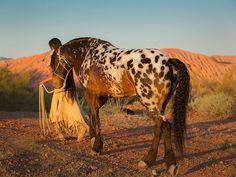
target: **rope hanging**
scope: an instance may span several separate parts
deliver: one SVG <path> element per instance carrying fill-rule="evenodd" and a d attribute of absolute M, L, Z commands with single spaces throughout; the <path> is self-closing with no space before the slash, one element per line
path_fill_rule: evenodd
<path fill-rule="evenodd" d="M 48 91 L 44 85 L 45 84 L 40 84 L 39 87 L 39 121 L 40 129 L 41 129 L 43 134 L 45 135 L 49 135 L 48 134 L 50 130 L 50 125 L 46 109 L 45 102 L 45 96 L 44 92 L 46 89 L 48 93 L 53 93 L 53 90 L 52 92 L 48 92 Z"/>

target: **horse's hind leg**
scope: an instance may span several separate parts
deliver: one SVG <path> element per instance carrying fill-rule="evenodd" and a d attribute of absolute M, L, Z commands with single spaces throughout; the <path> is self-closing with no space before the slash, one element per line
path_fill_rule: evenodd
<path fill-rule="evenodd" d="M 169 94 L 162 94 L 166 96 L 152 97 L 148 99 L 147 99 L 140 96 L 141 99 L 140 100 L 143 104 L 149 111 L 154 122 L 154 136 L 153 138 L 151 147 L 147 154 L 139 163 L 139 167 L 146 167 L 151 165 L 155 162 L 157 155 L 159 143 L 162 136 L 163 122 L 167 121 L 166 120 L 164 116 L 165 109 L 168 102 L 171 97 L 172 93 L 173 95 L 172 89 L 168 90 L 164 90 L 164 92 L 162 93 L 167 93 Z"/>
<path fill-rule="evenodd" d="M 169 172 L 172 176 L 176 176 L 178 172 L 178 165 L 176 164 L 176 160 L 174 152 L 172 148 L 171 137 L 171 125 L 169 121 L 167 120 L 163 122 L 162 129 L 162 137 L 164 141 L 164 151 L 165 153 L 164 158 L 167 168 L 168 174 Z M 173 93 L 174 87 L 174 85 L 173 85 L 170 90 L 169 93 L 165 99 L 162 105 L 162 109 L 161 110 L 162 114 L 164 114 L 166 107 Z"/>
<path fill-rule="evenodd" d="M 166 122 L 163 122 L 162 131 L 162 136 L 164 140 L 164 148 L 165 154 L 164 158 L 167 168 L 168 172 L 173 176 L 176 176 L 178 172 L 178 165 L 176 165 L 176 159 L 172 148 L 171 139 L 171 125 L 168 121 L 164 121 Z"/>
<path fill-rule="evenodd" d="M 98 97 L 98 96 L 85 91 L 85 94 L 86 100 L 89 106 L 89 117 L 90 135 L 92 150 L 95 153 L 100 153 L 103 147 L 103 143 L 100 132 L 100 122 L 99 113 L 99 109 L 107 100 L 107 98 L 105 97 Z"/>
<path fill-rule="evenodd" d="M 142 168 L 145 168 L 151 165 L 155 162 L 157 156 L 158 148 L 162 133 L 162 126 L 163 120 L 162 116 L 158 113 L 157 112 L 153 112 L 152 114 L 151 112 L 151 116 L 154 122 L 154 136 L 152 142 L 151 148 L 149 150 L 147 155 L 139 162 L 138 166 Z"/>

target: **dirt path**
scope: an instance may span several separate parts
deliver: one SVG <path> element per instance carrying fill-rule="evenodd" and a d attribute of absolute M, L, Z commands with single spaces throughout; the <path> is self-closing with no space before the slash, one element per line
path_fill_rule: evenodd
<path fill-rule="evenodd" d="M 64 142 L 55 141 L 51 139 L 46 139 L 40 135 L 40 131 L 38 125 L 37 114 L 29 113 L 6 113 L 0 112 L 0 176 L 102 176 L 151 176 L 155 169 L 158 176 L 162 176 L 165 169 L 165 165 L 163 161 L 163 145 L 161 144 L 157 161 L 151 168 L 143 170 L 138 169 L 137 163 L 147 151 L 152 137 L 152 130 L 151 121 L 144 115 L 137 115 L 133 116 L 117 113 L 109 117 L 106 115 L 101 115 L 102 123 L 102 132 L 105 141 L 103 155 L 97 156 L 90 155 L 90 143 L 88 139 L 78 144 L 75 139 L 69 139 Z M 222 177 L 227 176 L 229 177 L 236 176 L 236 118 L 215 118 L 208 119 L 191 117 L 188 121 L 188 134 L 185 158 L 180 162 L 180 169 L 179 176 L 193 177 L 197 176 Z"/>

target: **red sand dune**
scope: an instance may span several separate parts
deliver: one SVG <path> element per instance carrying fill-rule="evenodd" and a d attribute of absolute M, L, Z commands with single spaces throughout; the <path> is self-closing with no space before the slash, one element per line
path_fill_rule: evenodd
<path fill-rule="evenodd" d="M 224 76 L 225 75 L 232 71 L 234 65 L 235 67 L 236 65 L 236 56 L 213 56 L 209 57 L 205 55 L 201 54 L 197 54 L 178 49 L 162 49 L 172 57 L 174 57 L 178 58 L 188 65 L 187 66 L 193 79 L 197 80 L 202 78 L 206 79 L 210 81 L 212 80 L 221 81 Z"/>
<path fill-rule="evenodd" d="M 29 72 L 31 76 L 30 77 L 30 87 L 37 87 L 40 81 L 41 81 L 49 77 L 50 75 L 50 71 L 48 67 L 47 68 L 48 63 L 49 62 L 45 60 L 45 56 L 47 55 L 47 52 L 44 53 L 32 56 L 26 57 L 16 58 L 16 59 L 0 61 L 0 67 L 4 67 L 5 68 L 17 76 L 17 75 L 21 75 L 23 73 L 27 73 Z"/>
<path fill-rule="evenodd" d="M 209 57 L 205 55 L 201 54 L 197 54 L 190 52 L 178 49 L 174 49 L 166 48 L 168 49 L 163 49 L 169 56 L 173 57 L 178 58 L 184 62 L 187 66 L 189 70 L 192 79 L 197 81 L 203 78 L 209 80 L 221 81 L 224 75 L 229 74 L 233 68 L 236 68 L 236 56 L 213 56 Z M 44 53 L 28 57 L 17 58 L 13 60 L 6 60 L 0 61 L 0 67 L 4 67 L 13 73 L 17 75 L 27 72 L 31 72 L 30 87 L 34 87 L 38 86 L 39 82 L 44 79 L 49 78 L 50 72 L 47 66 L 47 64 L 50 62 L 45 60 L 45 55 L 46 57 L 47 52 Z M 235 74 L 232 79 L 236 80 Z"/>

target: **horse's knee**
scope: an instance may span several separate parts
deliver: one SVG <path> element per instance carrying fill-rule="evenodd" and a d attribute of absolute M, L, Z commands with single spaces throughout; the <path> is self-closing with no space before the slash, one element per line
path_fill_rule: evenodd
<path fill-rule="evenodd" d="M 164 121 L 162 125 L 162 129 L 163 133 L 164 136 L 169 133 L 171 132 L 171 126 L 170 122 L 166 121 Z"/>

